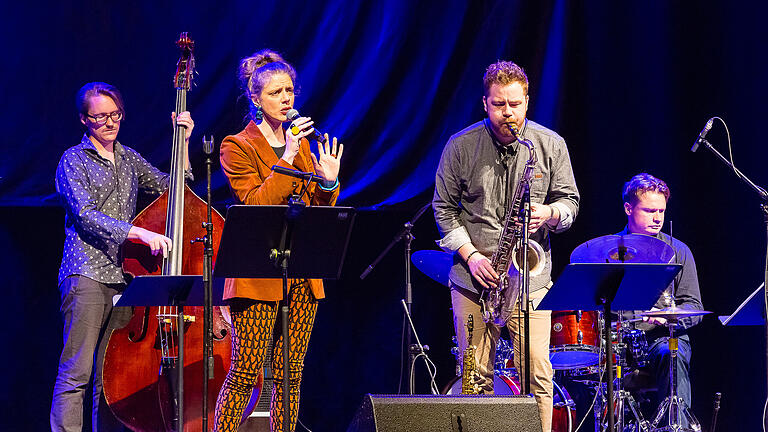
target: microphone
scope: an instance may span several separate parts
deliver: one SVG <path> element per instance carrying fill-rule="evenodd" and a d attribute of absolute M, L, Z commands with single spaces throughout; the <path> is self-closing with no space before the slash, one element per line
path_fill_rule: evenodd
<path fill-rule="evenodd" d="M 309 136 L 313 139 L 321 143 L 325 143 L 327 138 L 315 128 L 313 128 Z M 300 117 L 299 112 L 295 109 L 290 109 L 286 114 L 288 121 L 293 121 L 299 117 Z M 297 127 L 295 133 L 298 133 L 298 129 Z"/>
<path fill-rule="evenodd" d="M 705 125 L 705 126 L 702 130 L 698 136 L 698 137 L 691 148 L 691 152 L 696 152 L 698 148 L 700 143 L 705 140 L 705 137 L 712 127 L 714 118 L 710 118 Z"/>
<path fill-rule="evenodd" d="M 270 168 L 275 172 L 297 178 L 303 179 L 309 181 L 316 181 L 318 182 L 323 181 L 323 178 L 310 172 L 305 172 L 292 169 L 284 167 L 278 165 L 274 165 Z"/>

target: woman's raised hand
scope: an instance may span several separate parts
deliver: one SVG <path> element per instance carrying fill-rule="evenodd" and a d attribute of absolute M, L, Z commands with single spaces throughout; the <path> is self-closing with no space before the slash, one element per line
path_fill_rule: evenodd
<path fill-rule="evenodd" d="M 319 159 L 312 153 L 312 158 L 315 172 L 324 179 L 328 181 L 336 181 L 339 172 L 340 162 L 343 152 L 343 144 L 338 143 L 336 136 L 331 140 L 326 132 L 325 137 L 325 144 L 318 142 L 318 149 Z"/>

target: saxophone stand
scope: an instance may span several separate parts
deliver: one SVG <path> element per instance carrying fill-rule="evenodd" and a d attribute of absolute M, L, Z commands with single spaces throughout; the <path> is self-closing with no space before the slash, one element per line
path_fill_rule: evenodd
<path fill-rule="evenodd" d="M 643 316 L 667 319 L 666 325 L 669 329 L 670 336 L 668 341 L 670 353 L 670 393 L 659 406 L 652 424 L 652 432 L 669 431 L 673 432 L 694 431 L 701 431 L 701 426 L 689 409 L 685 402 L 677 393 L 677 375 L 678 339 L 675 335 L 675 329 L 680 318 L 703 315 L 710 313 L 706 311 L 682 309 L 675 307 L 669 307 L 664 309 L 642 313 Z M 667 426 L 657 428 L 666 414 L 668 414 L 668 421 Z M 683 425 L 683 418 L 687 420 L 687 425 Z"/>
<path fill-rule="evenodd" d="M 667 286 L 682 269 L 682 264 L 616 263 L 570 263 L 539 304 L 538 310 L 598 310 L 602 309 L 605 317 L 610 317 L 613 310 L 647 310 L 651 308 Z M 614 399 L 614 364 L 610 325 L 604 325 L 604 336 L 606 348 L 607 432 L 615 432 Z"/>
<path fill-rule="evenodd" d="M 420 208 L 413 218 L 406 222 L 403 228 L 377 257 L 363 272 L 360 276 L 361 281 L 372 272 L 374 268 L 388 253 L 399 241 L 404 240 L 405 246 L 404 252 L 405 266 L 405 305 L 406 310 L 403 319 L 403 324 L 406 328 L 405 346 L 407 347 L 409 355 L 409 376 L 412 376 L 413 372 L 412 368 L 415 360 L 419 355 L 424 355 L 428 347 L 412 343 L 413 336 L 412 329 L 412 324 L 409 326 L 405 326 L 405 321 L 411 319 L 413 297 L 412 295 L 411 272 L 411 243 L 415 238 L 412 233 L 413 226 L 426 210 L 432 207 L 431 201 Z M 409 387 L 409 394 L 414 394 L 414 386 L 412 381 Z M 402 383 L 402 375 L 399 382 Z"/>
<path fill-rule="evenodd" d="M 288 205 L 264 206 L 235 205 L 228 209 L 214 271 L 214 278 L 261 278 L 282 279 L 283 293 L 283 304 L 280 311 L 282 324 L 283 392 L 283 431 L 290 431 L 290 419 L 289 368 L 290 352 L 288 327 L 289 297 L 288 279 L 339 279 L 355 214 L 354 209 L 347 207 L 328 207 L 320 206 L 306 207 L 300 202 L 292 202 Z"/>

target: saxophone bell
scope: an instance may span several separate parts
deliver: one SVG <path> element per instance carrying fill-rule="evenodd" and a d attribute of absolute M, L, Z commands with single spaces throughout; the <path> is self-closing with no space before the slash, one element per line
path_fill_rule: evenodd
<path fill-rule="evenodd" d="M 510 257 L 506 274 L 502 274 L 498 287 L 490 289 L 485 291 L 480 301 L 483 320 L 487 323 L 492 323 L 498 326 L 504 326 L 509 318 L 514 312 L 514 306 L 518 300 L 523 274 L 521 267 L 523 248 L 516 245 Z M 541 244 L 529 238 L 527 251 L 528 275 L 532 277 L 538 276 L 545 270 L 547 263 L 547 257 Z"/>
<path fill-rule="evenodd" d="M 546 255 L 541 245 L 537 241 L 528 238 L 527 259 L 529 275 L 532 277 L 540 275 L 546 266 Z M 516 247 L 512 256 L 512 264 L 509 269 L 510 278 L 521 272 L 522 252 L 523 254 L 522 248 Z"/>

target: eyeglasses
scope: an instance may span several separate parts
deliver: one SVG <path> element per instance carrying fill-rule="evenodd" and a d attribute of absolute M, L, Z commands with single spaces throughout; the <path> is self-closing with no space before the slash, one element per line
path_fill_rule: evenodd
<path fill-rule="evenodd" d="M 96 124 L 102 125 L 106 124 L 108 118 L 112 120 L 115 124 L 123 119 L 123 112 L 119 111 L 110 113 L 106 114 L 100 114 L 94 115 L 86 114 L 86 116 L 92 119 Z"/>

